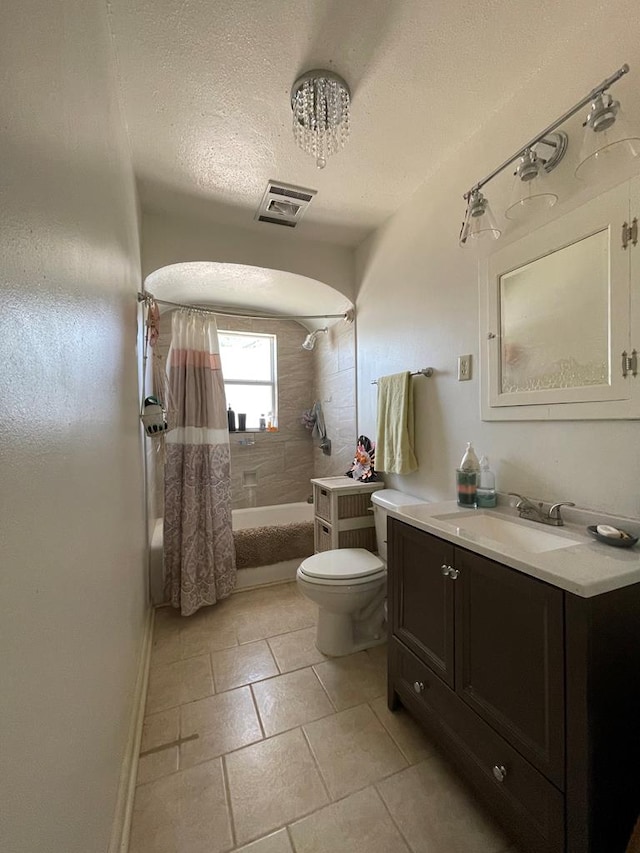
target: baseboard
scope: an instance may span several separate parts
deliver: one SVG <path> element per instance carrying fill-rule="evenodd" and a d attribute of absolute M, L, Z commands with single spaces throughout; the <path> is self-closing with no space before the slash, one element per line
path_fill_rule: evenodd
<path fill-rule="evenodd" d="M 135 687 L 134 700 L 126 748 L 122 765 L 111 838 L 108 853 L 128 853 L 131 823 L 141 740 L 150 663 L 155 608 L 150 606 L 145 626 L 143 641 Z"/>

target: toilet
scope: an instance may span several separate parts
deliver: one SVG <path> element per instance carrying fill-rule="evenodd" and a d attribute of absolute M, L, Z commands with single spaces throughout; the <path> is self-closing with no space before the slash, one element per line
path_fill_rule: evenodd
<path fill-rule="evenodd" d="M 426 502 L 413 496 L 392 489 L 383 489 L 372 493 L 378 556 L 360 548 L 333 549 L 316 554 L 303 560 L 297 571 L 296 579 L 300 592 L 319 606 L 316 640 L 317 649 L 324 654 L 337 657 L 346 655 L 386 642 L 387 510 Z"/>

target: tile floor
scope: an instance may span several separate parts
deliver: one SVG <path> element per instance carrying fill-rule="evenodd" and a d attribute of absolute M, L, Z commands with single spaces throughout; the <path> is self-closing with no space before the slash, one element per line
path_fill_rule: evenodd
<path fill-rule="evenodd" d="M 427 853 L 517 853 L 499 828 L 487 817 L 441 756 L 404 711 L 392 714 L 386 708 L 386 656 L 384 646 L 339 659 L 327 659 L 314 646 L 316 608 L 299 594 L 294 583 L 236 594 L 218 605 L 185 620 L 169 609 L 157 610 L 148 695 L 129 853 Z"/>

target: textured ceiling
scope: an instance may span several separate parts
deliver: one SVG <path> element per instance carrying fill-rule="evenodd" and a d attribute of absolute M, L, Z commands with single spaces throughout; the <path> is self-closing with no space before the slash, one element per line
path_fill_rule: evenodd
<path fill-rule="evenodd" d="M 562 47 L 576 43 L 576 26 L 583 27 L 589 12 L 605 11 L 599 0 L 582 0 L 578 23 L 575 4 L 541 0 L 533 7 L 519 0 L 430 0 L 190 0 L 111 0 L 110 8 L 124 102 L 143 207 L 192 215 L 249 228 L 274 228 L 253 222 L 253 215 L 269 178 L 317 189 L 318 195 L 296 232 L 310 238 L 355 245 L 397 209 L 460 141 L 475 131 L 520 88 L 547 66 Z M 296 148 L 291 135 L 290 87 L 300 72 L 323 65 L 343 75 L 352 89 L 352 135 L 347 147 L 318 172 L 313 159 Z"/>

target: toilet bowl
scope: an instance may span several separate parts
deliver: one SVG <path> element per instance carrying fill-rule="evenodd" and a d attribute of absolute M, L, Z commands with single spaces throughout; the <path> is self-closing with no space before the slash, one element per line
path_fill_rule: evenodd
<path fill-rule="evenodd" d="M 316 554 L 302 561 L 296 575 L 299 592 L 319 606 L 316 640 L 317 649 L 328 656 L 343 656 L 386 642 L 386 533 L 387 509 L 424 503 L 418 498 L 393 490 L 382 489 L 372 494 L 378 551 L 378 556 L 364 549 L 333 549 Z"/>

